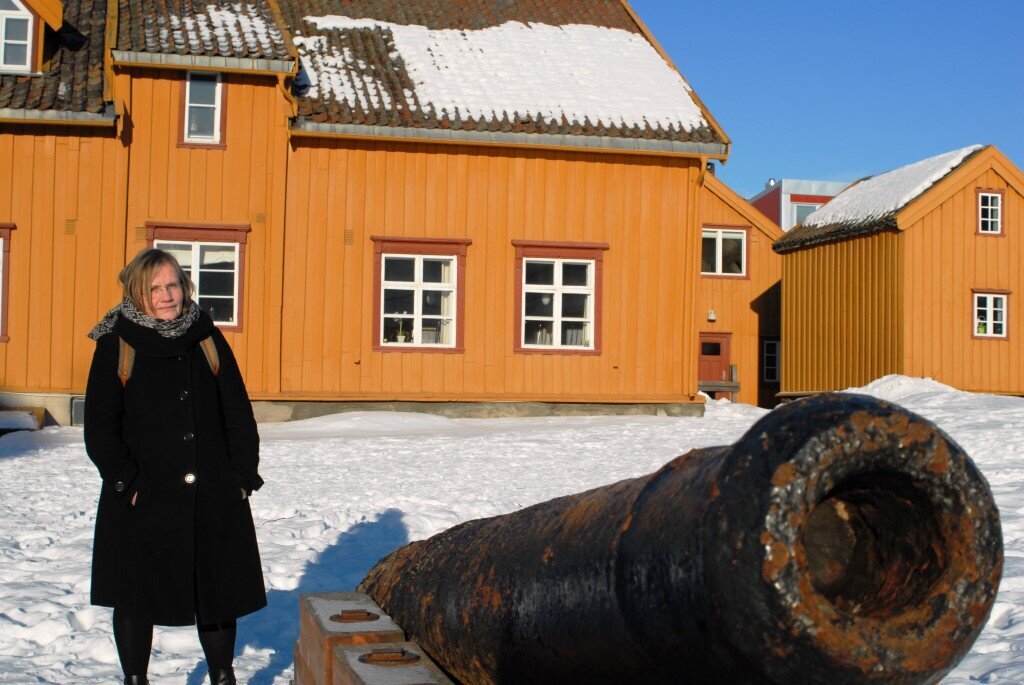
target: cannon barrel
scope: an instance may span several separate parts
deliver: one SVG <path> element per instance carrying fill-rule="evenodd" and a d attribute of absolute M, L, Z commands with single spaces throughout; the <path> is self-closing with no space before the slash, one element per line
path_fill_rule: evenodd
<path fill-rule="evenodd" d="M 987 483 L 961 448 L 934 424 L 898 406 L 866 396 L 833 393 L 791 403 L 764 416 L 733 446 L 693 450 L 649 475 L 545 502 L 507 515 L 472 521 L 393 552 L 371 569 L 361 585 L 451 676 L 464 683 L 658 682 L 715 683 L 935 683 L 965 655 L 988 618 L 1002 571 L 1002 543 L 998 513 Z"/>

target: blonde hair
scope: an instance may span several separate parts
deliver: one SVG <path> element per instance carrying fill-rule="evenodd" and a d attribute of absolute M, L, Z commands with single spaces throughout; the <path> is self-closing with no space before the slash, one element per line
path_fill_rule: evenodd
<path fill-rule="evenodd" d="M 146 248 L 139 252 L 120 272 L 118 279 L 122 285 L 125 297 L 129 299 L 139 312 L 146 313 L 150 302 L 149 293 L 156 269 L 164 265 L 171 265 L 175 271 L 183 292 L 183 307 L 187 307 L 193 300 L 195 289 L 192 281 L 172 254 L 156 248 Z"/>

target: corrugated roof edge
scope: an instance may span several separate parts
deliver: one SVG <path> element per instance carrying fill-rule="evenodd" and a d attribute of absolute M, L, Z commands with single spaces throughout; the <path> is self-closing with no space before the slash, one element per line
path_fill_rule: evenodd
<path fill-rule="evenodd" d="M 293 134 L 365 138 L 370 139 L 400 139 L 424 142 L 508 145 L 513 146 L 571 148 L 590 150 L 704 156 L 722 160 L 728 155 L 728 145 L 723 143 L 708 143 L 574 135 L 566 134 L 542 134 L 410 128 L 348 124 L 334 124 L 310 122 L 298 116 L 292 126 Z"/>
<path fill-rule="evenodd" d="M 111 51 L 114 64 L 118 66 L 137 66 L 158 68 L 193 69 L 204 69 L 216 71 L 249 72 L 283 74 L 291 74 L 294 70 L 294 62 L 289 60 L 243 58 L 216 56 L 185 55 L 116 50 Z"/>
<path fill-rule="evenodd" d="M 796 228 L 792 229 L 782 238 L 773 244 L 773 250 L 778 254 L 784 254 L 811 247 L 898 229 L 896 217 L 899 212 L 894 212 L 866 223 L 854 224 L 841 223 L 824 226 L 817 226 L 812 229 Z"/>

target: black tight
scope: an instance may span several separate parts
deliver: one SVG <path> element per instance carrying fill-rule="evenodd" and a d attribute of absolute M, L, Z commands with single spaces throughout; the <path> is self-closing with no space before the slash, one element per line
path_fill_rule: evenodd
<path fill-rule="evenodd" d="M 232 668 L 236 634 L 236 621 L 232 621 L 216 624 L 198 624 L 198 635 L 210 670 Z"/>
<path fill-rule="evenodd" d="M 113 615 L 114 638 L 123 671 L 126 676 L 147 674 L 152 647 L 153 625 L 137 623 L 115 608 Z M 236 620 L 223 623 L 198 625 L 198 635 L 209 669 L 226 669 L 232 666 L 236 632 Z"/>

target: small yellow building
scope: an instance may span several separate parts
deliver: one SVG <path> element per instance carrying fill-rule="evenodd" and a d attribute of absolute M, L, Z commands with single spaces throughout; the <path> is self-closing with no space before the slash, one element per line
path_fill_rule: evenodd
<path fill-rule="evenodd" d="M 787 348 L 782 374 L 783 398 L 860 386 L 888 373 L 931 378 L 967 391 L 1024 395 L 1024 321 L 1020 299 L 1024 291 L 1024 173 L 994 147 L 973 146 L 940 155 L 857 182 L 775 243 L 774 250 L 783 256 L 782 334 Z"/>

